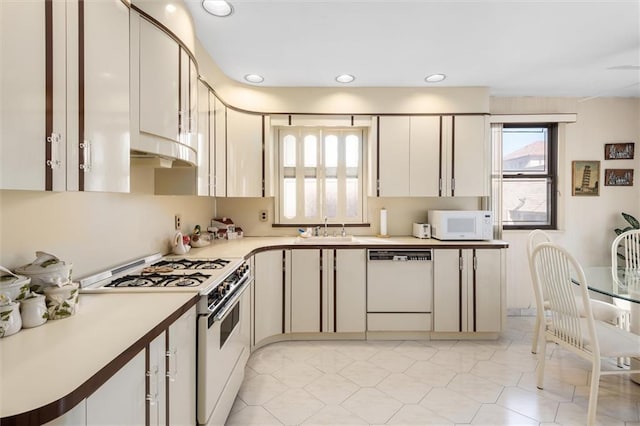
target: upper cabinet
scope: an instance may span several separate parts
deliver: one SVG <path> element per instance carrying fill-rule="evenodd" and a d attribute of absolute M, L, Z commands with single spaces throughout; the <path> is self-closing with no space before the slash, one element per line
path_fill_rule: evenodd
<path fill-rule="evenodd" d="M 131 117 L 132 137 L 131 148 L 135 150 L 181 160 L 193 165 L 197 163 L 196 157 L 197 141 L 197 68 L 190 56 L 170 34 L 138 14 L 132 12 L 131 25 L 131 102 L 132 112 Z"/>
<path fill-rule="evenodd" d="M 2 123 L 0 157 L 0 188 L 9 189 L 62 191 L 66 190 L 109 191 L 128 192 L 129 185 L 129 7 L 119 0 L 99 2 L 83 2 L 82 8 L 77 1 L 53 2 L 43 0 L 24 2 L 13 1 L 1 3 L 0 23 L 2 64 L 19 64 L 3 68 L 1 84 Z"/>
<path fill-rule="evenodd" d="M 383 197 L 483 196 L 488 195 L 489 174 L 488 126 L 484 115 L 463 116 L 382 116 L 378 118 L 378 139 L 377 195 Z"/>
<path fill-rule="evenodd" d="M 264 119 L 262 115 L 244 113 L 227 107 L 226 112 L 226 137 L 227 171 L 227 197 L 262 197 L 264 193 L 264 169 L 263 165 Z"/>
<path fill-rule="evenodd" d="M 214 156 L 213 164 L 214 166 L 214 171 L 211 177 L 213 180 L 213 195 L 217 197 L 225 197 L 227 194 L 227 168 L 226 129 L 226 124 L 227 108 L 211 91 L 210 96 L 210 104 L 213 115 L 210 122 L 214 125 L 210 127 L 210 140 L 214 142 L 210 145 L 211 152 Z"/>

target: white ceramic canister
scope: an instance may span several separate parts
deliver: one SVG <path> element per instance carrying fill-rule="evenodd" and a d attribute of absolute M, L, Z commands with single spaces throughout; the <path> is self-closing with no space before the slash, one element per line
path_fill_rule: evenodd
<path fill-rule="evenodd" d="M 0 306 L 0 337 L 6 337 L 16 333 L 22 328 L 22 322 L 20 313 L 19 309 L 20 303 L 18 302 L 12 302 L 5 305 Z"/>
<path fill-rule="evenodd" d="M 47 287 L 44 290 L 49 319 L 52 320 L 66 318 L 73 315 L 78 312 L 79 284 L 74 282 L 59 287 L 55 286 Z"/>
<path fill-rule="evenodd" d="M 48 318 L 48 313 L 44 295 L 34 295 L 36 296 L 21 300 L 21 304 L 20 308 L 22 320 L 22 326 L 25 328 L 30 328 L 39 326 L 45 323 Z"/>

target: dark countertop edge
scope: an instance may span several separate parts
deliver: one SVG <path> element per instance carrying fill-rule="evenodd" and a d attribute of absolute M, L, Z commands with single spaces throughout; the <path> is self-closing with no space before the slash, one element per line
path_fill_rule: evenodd
<path fill-rule="evenodd" d="M 247 259 L 258 253 L 275 250 L 298 249 L 328 249 L 332 250 L 339 249 L 432 249 L 501 249 L 510 247 L 508 243 L 500 241 L 501 242 L 472 243 L 463 245 L 454 243 L 440 244 L 397 244 L 392 243 L 384 244 L 300 244 L 282 244 L 266 245 L 254 249 L 245 255 L 244 258 Z"/>
<path fill-rule="evenodd" d="M 165 330 L 183 314 L 196 304 L 200 296 L 195 294 L 189 300 L 120 354 L 72 392 L 57 400 L 43 406 L 18 414 L 1 418 L 0 422 L 3 426 L 40 425 L 55 419 L 65 414 L 94 392 L 141 351 L 145 349 L 148 344 Z"/>

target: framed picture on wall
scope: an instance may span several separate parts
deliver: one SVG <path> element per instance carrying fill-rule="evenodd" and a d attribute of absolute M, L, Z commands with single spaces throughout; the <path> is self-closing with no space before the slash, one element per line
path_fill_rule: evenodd
<path fill-rule="evenodd" d="M 604 153 L 604 160 L 627 159 L 634 159 L 634 145 L 633 141 L 628 143 L 619 143 L 605 144 Z"/>
<path fill-rule="evenodd" d="M 577 196 L 599 196 L 600 161 L 572 161 L 572 195 Z"/>
<path fill-rule="evenodd" d="M 605 169 L 604 178 L 604 186 L 633 186 L 634 169 Z"/>

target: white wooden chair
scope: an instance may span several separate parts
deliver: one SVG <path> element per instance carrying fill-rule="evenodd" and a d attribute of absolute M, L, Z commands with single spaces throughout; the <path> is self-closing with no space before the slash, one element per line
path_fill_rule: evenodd
<path fill-rule="evenodd" d="M 624 285 L 620 279 L 620 274 L 638 273 L 640 270 L 640 229 L 634 229 L 625 232 L 619 235 L 613 240 L 611 248 L 611 269 L 613 281 L 620 285 Z"/>
<path fill-rule="evenodd" d="M 592 368 L 587 417 L 587 425 L 595 424 L 600 376 L 608 374 L 635 373 L 640 370 L 617 369 L 602 371 L 602 359 L 607 358 L 634 357 L 640 356 L 640 336 L 607 323 L 594 319 L 587 288 L 588 284 L 581 266 L 570 253 L 556 244 L 545 242 L 536 246 L 532 253 L 534 281 L 540 288 L 537 302 L 543 304 L 542 293 L 547 295 L 550 322 L 541 341 L 542 346 L 539 356 L 537 387 L 543 389 L 547 339 L 591 362 Z M 581 297 L 576 299 L 574 292 L 575 285 L 572 281 L 572 277 L 578 280 Z M 585 314 L 583 318 L 580 314 L 580 306 Z"/>
<path fill-rule="evenodd" d="M 539 339 L 544 333 L 547 323 L 545 316 L 545 312 L 550 307 L 546 296 L 543 290 L 535 284 L 532 257 L 533 250 L 539 244 L 545 242 L 551 242 L 550 236 L 544 231 L 538 229 L 530 232 L 527 239 L 527 254 L 529 262 L 530 272 L 536 299 L 536 318 L 531 352 L 535 354 L 537 353 Z M 590 302 L 594 316 L 598 320 L 603 321 L 628 329 L 628 310 L 606 302 L 590 299 Z M 542 299 L 542 304 L 538 303 L 538 291 L 543 291 L 541 295 Z M 584 312 L 580 310 L 580 314 L 584 317 Z M 622 360 L 618 363 L 622 366 Z M 578 293 L 576 297 L 581 297 Z"/>

